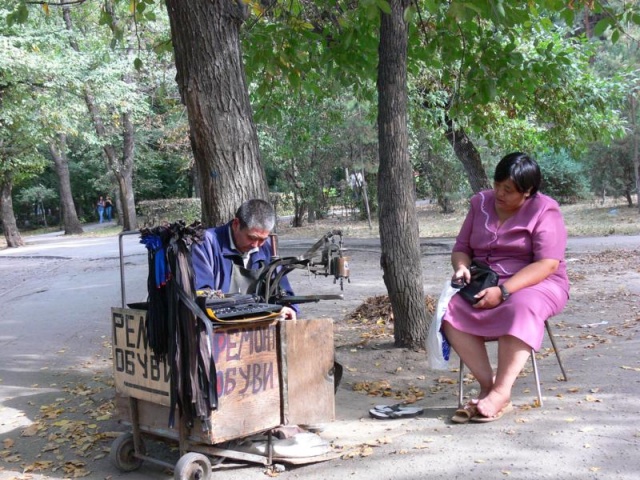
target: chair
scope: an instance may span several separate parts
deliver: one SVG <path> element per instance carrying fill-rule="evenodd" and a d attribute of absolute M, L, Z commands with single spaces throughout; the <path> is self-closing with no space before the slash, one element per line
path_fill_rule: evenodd
<path fill-rule="evenodd" d="M 555 342 L 555 338 L 552 332 L 548 319 L 545 323 L 545 327 L 550 340 L 560 368 L 563 376 L 563 381 L 567 381 L 568 377 L 566 373 L 561 359 L 560 354 Z M 540 406 L 543 407 L 543 401 L 539 377 L 539 373 L 535 355 L 535 350 L 531 348 L 531 358 L 536 384 L 538 400 Z M 462 360 L 460 360 L 459 377 L 459 406 L 463 406 L 463 396 L 464 392 L 463 375 L 464 364 Z"/>

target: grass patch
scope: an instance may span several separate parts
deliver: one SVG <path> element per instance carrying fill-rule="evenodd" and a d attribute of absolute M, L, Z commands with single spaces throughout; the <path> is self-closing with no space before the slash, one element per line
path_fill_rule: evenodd
<path fill-rule="evenodd" d="M 640 214 L 636 205 L 630 209 L 625 203 L 609 201 L 604 204 L 589 202 L 560 206 L 570 236 L 640 235 Z M 283 237 L 318 237 L 330 230 L 341 229 L 345 236 L 369 238 L 379 236 L 378 220 L 374 218 L 370 229 L 367 221 L 354 220 L 352 216 L 338 213 L 314 224 L 296 228 L 290 227 L 285 220 L 279 220 L 278 233 Z M 417 206 L 420 237 L 427 238 L 444 238 L 456 236 L 467 213 L 467 202 L 456 203 L 454 213 L 443 214 L 435 203 Z"/>
<path fill-rule="evenodd" d="M 630 209 L 625 203 L 609 200 L 605 204 L 589 202 L 561 206 L 569 236 L 640 235 L 640 214 L 636 205 Z M 346 237 L 363 238 L 374 238 L 379 236 L 379 228 L 377 219 L 372 219 L 371 228 L 366 220 L 355 220 L 351 214 L 335 213 L 320 221 L 297 228 L 290 227 L 287 217 L 279 219 L 277 233 L 283 238 L 317 238 L 332 230 L 340 229 Z M 417 208 L 420 236 L 424 238 L 444 238 L 456 236 L 467 212 L 467 202 L 461 202 L 455 206 L 455 213 L 443 214 L 436 204 L 420 204 Z M 95 224 L 89 224 L 93 227 L 89 230 L 86 225 L 84 234 L 69 237 L 105 237 L 118 235 L 121 231 L 121 227 L 114 224 L 96 227 Z M 38 235 L 61 231 L 59 226 L 21 232 L 24 238 L 34 235 Z M 4 238 L 0 236 L 0 248 L 7 247 Z"/>

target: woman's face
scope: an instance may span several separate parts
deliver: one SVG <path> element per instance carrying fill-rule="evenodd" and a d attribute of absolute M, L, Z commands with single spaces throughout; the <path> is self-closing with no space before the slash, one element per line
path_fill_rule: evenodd
<path fill-rule="evenodd" d="M 496 199 L 496 206 L 498 210 L 508 213 L 514 212 L 518 210 L 529 196 L 529 192 L 522 193 L 518 191 L 514 182 L 510 179 L 507 179 L 501 182 L 494 182 L 494 188 Z"/>

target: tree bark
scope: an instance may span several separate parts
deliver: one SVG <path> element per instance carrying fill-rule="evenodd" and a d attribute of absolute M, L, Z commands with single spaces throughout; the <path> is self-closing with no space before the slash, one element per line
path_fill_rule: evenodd
<path fill-rule="evenodd" d="M 463 128 L 455 128 L 453 121 L 447 117 L 446 122 L 447 127 L 445 135 L 465 170 L 471 187 L 474 193 L 491 188 L 491 184 L 483 166 L 480 155 L 472 141 L 466 134 Z"/>
<path fill-rule="evenodd" d="M 203 222 L 209 225 L 219 224 L 232 218 L 239 204 L 249 198 L 269 199 L 265 172 L 261 163 L 257 133 L 253 119 L 242 58 L 239 31 L 247 15 L 247 6 L 240 0 L 166 0 L 171 29 L 177 73 L 176 78 L 182 101 L 186 105 L 190 127 L 190 136 L 200 184 Z"/>
<path fill-rule="evenodd" d="M 66 154 L 66 134 L 58 134 L 58 142 L 52 140 L 49 144 L 49 149 L 54 161 L 56 173 L 58 178 L 62 212 L 62 221 L 65 234 L 78 234 L 83 233 L 83 229 L 78 218 L 72 194 L 68 161 Z"/>
<path fill-rule="evenodd" d="M 380 160 L 378 181 L 380 237 L 382 250 L 381 265 L 394 316 L 394 338 L 396 346 L 417 349 L 424 348 L 427 324 L 422 275 L 420 264 L 419 236 L 413 173 L 409 158 L 407 120 L 407 58 L 408 26 L 404 19 L 404 13 L 411 0 L 390 0 L 391 14 L 381 13 L 378 77 L 378 128 Z"/>
<path fill-rule="evenodd" d="M 13 208 L 12 199 L 12 189 L 13 183 L 12 174 L 8 172 L 4 172 L 1 179 L 0 192 L 0 213 L 2 220 L 2 226 L 5 239 L 8 247 L 17 247 L 24 246 L 24 242 L 17 227 L 17 224 Z"/>
<path fill-rule="evenodd" d="M 636 197 L 636 201 L 639 214 L 640 212 L 640 166 L 639 143 L 638 137 L 640 134 L 637 123 L 637 99 L 635 93 L 630 93 L 630 103 L 631 111 L 630 117 L 633 128 L 632 139 L 632 159 L 634 171 Z"/>

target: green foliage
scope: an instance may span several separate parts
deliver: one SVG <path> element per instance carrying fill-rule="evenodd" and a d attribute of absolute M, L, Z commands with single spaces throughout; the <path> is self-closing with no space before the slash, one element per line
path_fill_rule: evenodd
<path fill-rule="evenodd" d="M 630 195 L 635 189 L 635 180 L 632 153 L 633 149 L 633 136 L 616 141 L 609 145 L 593 144 L 585 156 L 585 163 L 592 192 L 603 197 L 608 196 L 618 197 Z"/>
<path fill-rule="evenodd" d="M 47 204 L 57 199 L 58 195 L 56 191 L 40 184 L 22 190 L 20 195 L 18 197 L 18 201 L 27 205 L 32 205 L 36 203 L 40 203 Z"/>
<path fill-rule="evenodd" d="M 433 172 L 416 183 L 422 195 L 434 196 L 442 202 L 465 194 L 464 172 L 441 140 L 445 118 L 450 118 L 480 145 L 487 145 L 486 157 L 515 148 L 526 150 L 565 149 L 560 157 L 577 157 L 591 141 L 611 142 L 624 134 L 624 101 L 639 81 L 629 65 L 629 37 L 618 33 L 640 23 L 636 2 L 587 2 L 594 13 L 602 15 L 593 32 L 618 42 L 604 65 L 599 62 L 606 48 L 573 36 L 559 25 L 582 21 L 584 3 L 547 0 L 520 2 L 473 0 L 418 0 L 404 14 L 410 25 L 409 61 L 414 145 L 411 156 L 419 172 L 428 148 L 434 152 Z M 4 44 L 0 52 L 0 168 L 14 172 L 19 193 L 45 179 L 45 186 L 55 185 L 52 170 L 45 170 L 47 142 L 60 132 L 69 137 L 72 183 L 75 203 L 90 213 L 97 195 L 113 191 L 113 179 L 104 166 L 102 147 L 106 140 L 118 146 L 124 113 L 133 116 L 136 128 L 135 194 L 144 199 L 190 195 L 191 156 L 186 117 L 175 85 L 168 25 L 163 3 L 156 0 L 113 0 L 114 10 L 89 2 L 70 7 L 77 31 L 67 33 L 58 8 L 0 0 L 0 15 L 8 20 L 0 28 Z M 387 0 L 343 1 L 327 0 L 257 2 L 247 2 L 252 15 L 241 30 L 246 69 L 270 187 L 321 212 L 334 203 L 351 203 L 344 172 L 362 169 L 371 176 L 377 165 L 375 108 L 380 16 L 390 9 Z M 106 138 L 97 137 L 82 98 L 84 85 L 91 85 L 105 123 Z M 114 27 L 115 21 L 134 15 L 133 32 Z M 80 52 L 69 47 L 70 40 L 79 40 Z M 622 184 L 610 183 L 607 189 L 620 189 Z"/>
<path fill-rule="evenodd" d="M 141 217 L 140 222 L 142 226 L 147 227 L 160 225 L 165 222 L 172 223 L 179 220 L 183 220 L 188 224 L 201 220 L 201 204 L 199 199 L 189 198 L 181 199 L 148 200 L 139 202 L 137 207 L 138 213 Z"/>
<path fill-rule="evenodd" d="M 353 209 L 355 197 L 347 183 L 346 172 L 360 171 L 371 172 L 377 168 L 377 145 L 374 125 L 368 115 L 367 105 L 359 104 L 349 97 L 327 97 L 320 99 L 309 96 L 300 96 L 296 98 L 283 99 L 282 116 L 278 119 L 271 118 L 269 124 L 264 123 L 259 126 L 261 148 L 270 189 L 291 198 L 296 219 L 295 224 L 299 224 L 307 211 L 320 217 L 326 214 L 331 206 L 339 205 Z M 332 85 L 330 81 L 325 80 L 323 85 Z M 332 195 L 333 190 L 339 192 L 338 196 Z M 374 200 L 369 192 L 370 202 Z"/>
<path fill-rule="evenodd" d="M 568 152 L 564 150 L 556 152 L 547 152 L 537 155 L 536 159 L 540 166 L 543 176 L 543 182 L 541 190 L 546 194 L 554 198 L 561 203 L 574 203 L 589 196 L 589 184 L 586 170 L 583 165 L 579 163 L 570 156 Z"/>

